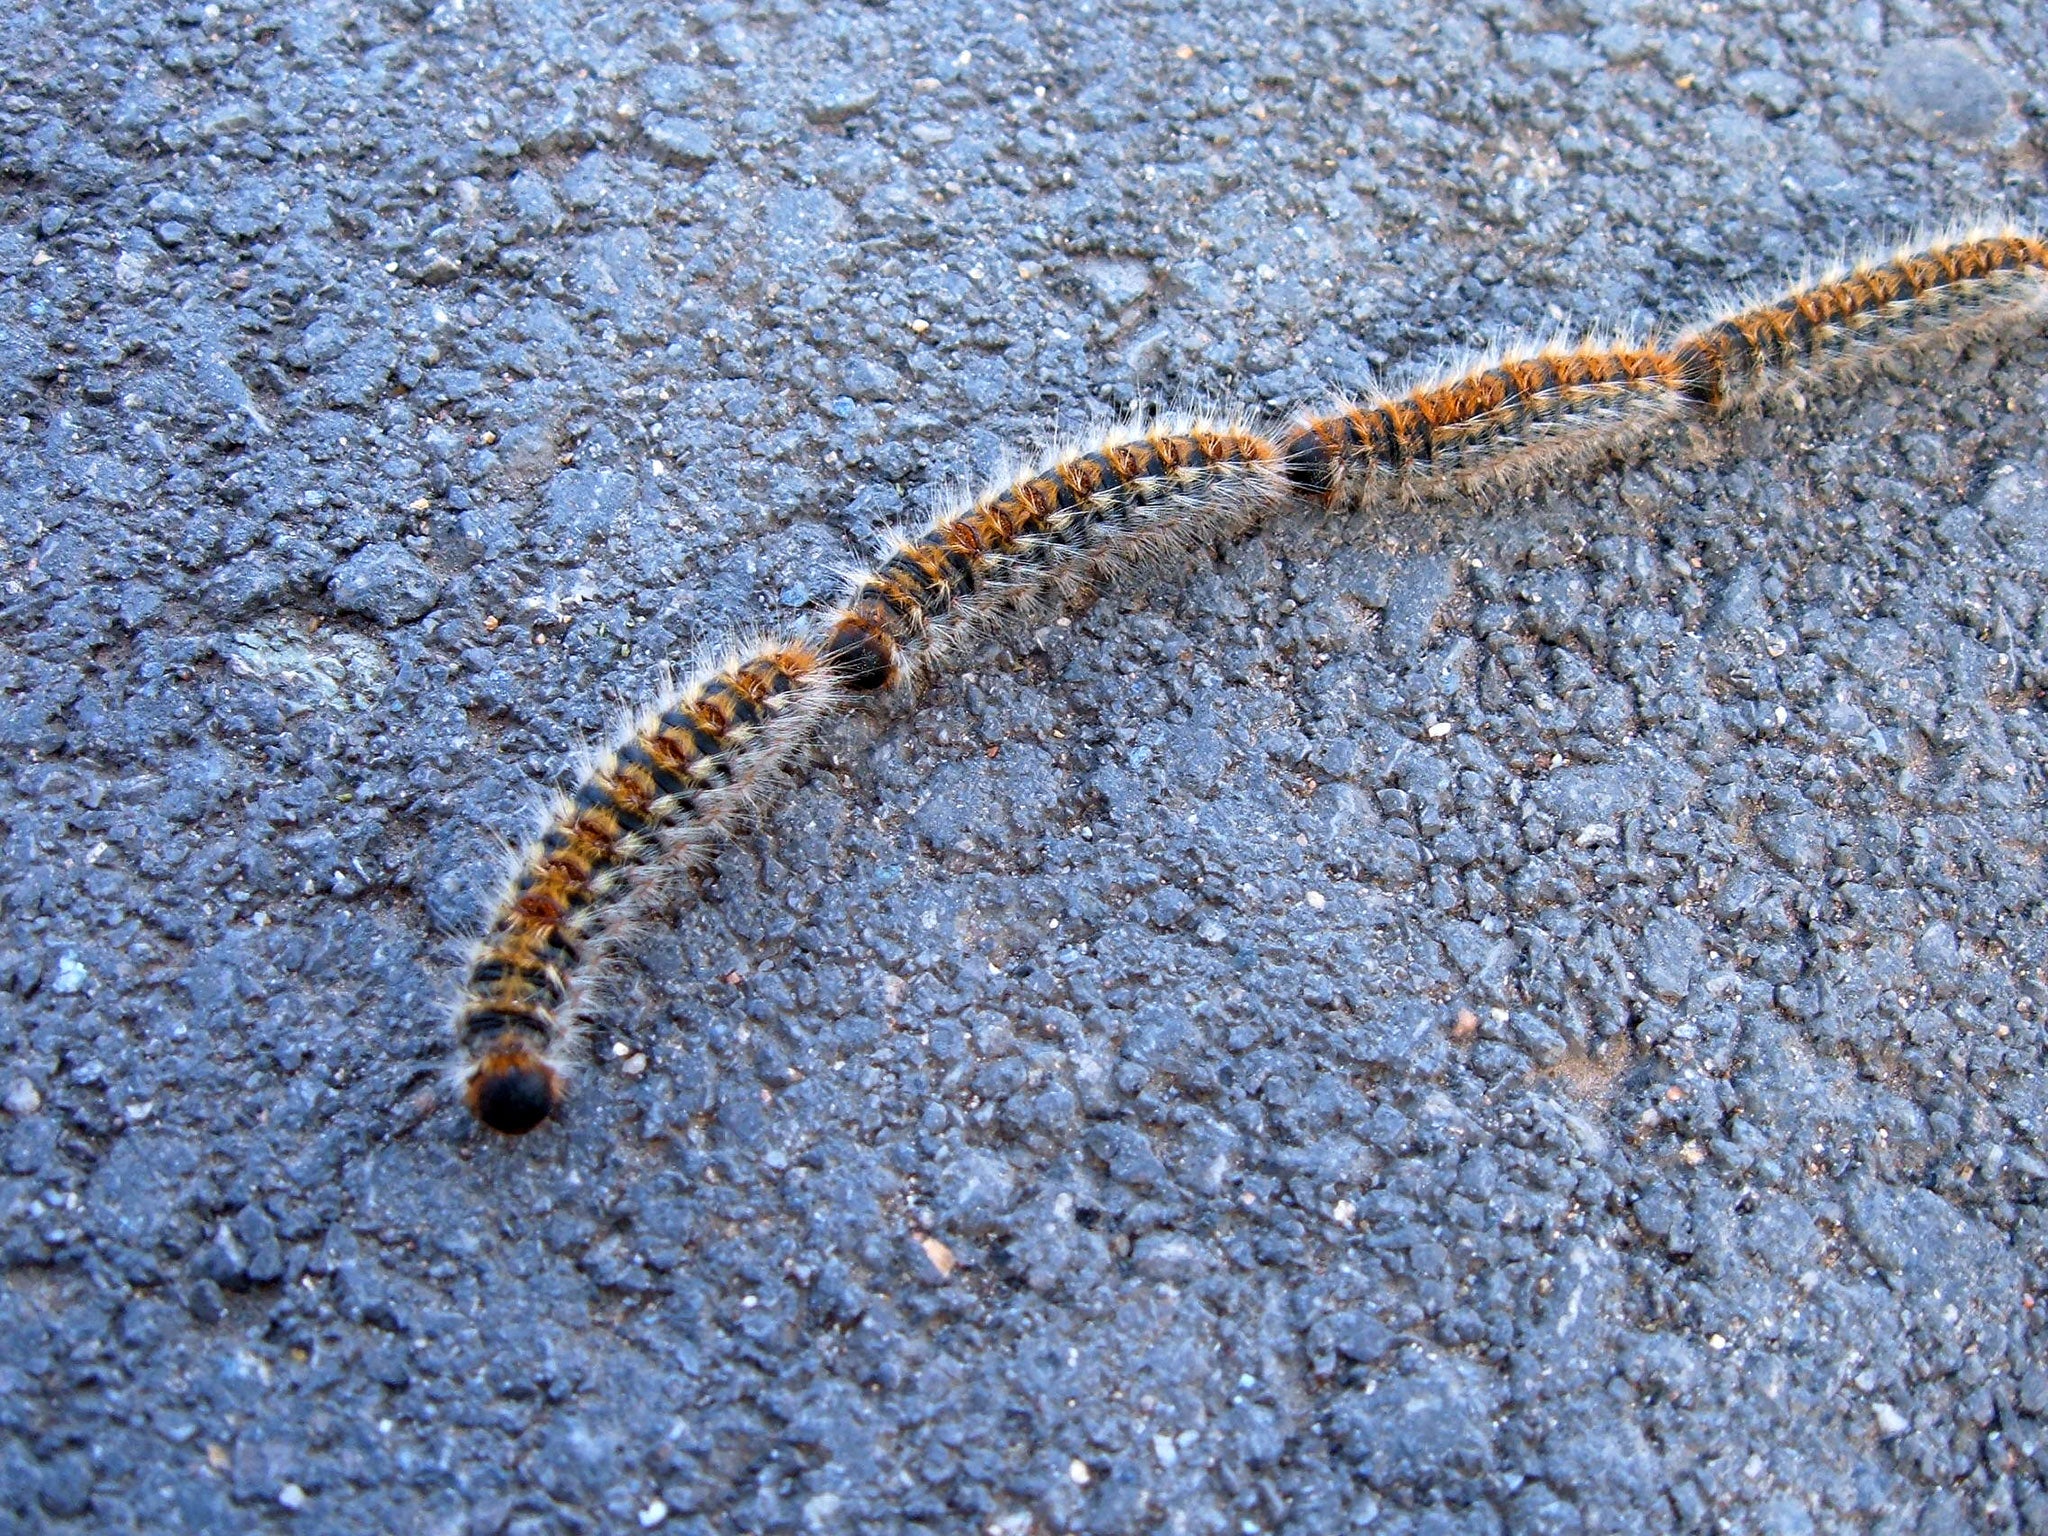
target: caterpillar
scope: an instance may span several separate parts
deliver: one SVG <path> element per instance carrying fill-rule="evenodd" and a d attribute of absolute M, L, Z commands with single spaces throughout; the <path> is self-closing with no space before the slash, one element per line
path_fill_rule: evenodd
<path fill-rule="evenodd" d="M 1276 443 L 1243 419 L 1164 415 L 1146 428 L 1138 417 L 1088 442 L 1058 447 L 1028 469 L 948 507 L 915 534 L 896 533 L 887 540 L 880 564 L 851 578 L 845 599 L 827 618 L 824 654 L 851 692 L 875 692 L 943 659 L 1001 616 L 1148 557 L 1227 531 L 1285 501 L 1290 494 Z"/>
<path fill-rule="evenodd" d="M 2008 227 L 1975 230 L 1827 271 L 1762 302 L 1735 306 L 1660 346 L 1607 342 L 1510 348 L 1396 396 L 1348 405 L 1300 421 L 1282 444 L 1290 481 L 1301 494 L 1331 506 L 1356 507 L 1390 487 L 1434 480 L 1458 486 L 1578 463 L 1679 418 L 1716 416 L 1797 379 L 1941 332 L 1951 334 L 2040 305 L 2048 290 L 2048 243 Z"/>
<path fill-rule="evenodd" d="M 628 723 L 615 745 L 595 757 L 572 793 L 555 797 L 543 812 L 541 831 L 522 850 L 495 903 L 493 920 L 468 965 L 455 1020 L 465 1098 L 479 1121 L 511 1135 L 531 1130 L 559 1107 L 580 1039 L 590 991 L 633 907 L 658 901 L 667 881 L 705 856 L 792 760 L 838 692 L 834 677 L 810 643 L 767 637 L 731 651 L 672 688 Z"/>
<path fill-rule="evenodd" d="M 590 762 L 574 790 L 547 803 L 538 833 L 517 856 L 465 971 L 455 1009 L 460 1092 L 483 1125 L 513 1135 L 532 1130 L 560 1108 L 589 1010 L 621 931 L 634 913 L 658 902 L 680 872 L 711 857 L 726 836 L 797 765 L 818 720 L 864 696 L 916 681 L 1014 614 L 1137 564 L 1243 529 L 1291 502 L 1353 512 L 1433 489 L 1463 490 L 1581 463 L 1673 421 L 1712 418 L 1804 377 L 1936 336 L 2008 321 L 2048 301 L 2048 241 L 2009 226 L 1973 229 L 1821 272 L 1776 295 L 1731 307 L 1662 343 L 1603 340 L 1510 345 L 1397 393 L 1337 403 L 1276 430 L 1246 415 L 1185 413 L 1132 418 L 1091 438 L 1067 443 L 943 506 L 923 527 L 890 535 L 873 566 L 850 574 L 841 598 L 802 634 L 741 645 L 666 692 Z"/>

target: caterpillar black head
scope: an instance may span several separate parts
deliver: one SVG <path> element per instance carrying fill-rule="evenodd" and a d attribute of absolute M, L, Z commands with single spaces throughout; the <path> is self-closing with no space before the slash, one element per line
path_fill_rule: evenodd
<path fill-rule="evenodd" d="M 890 686 L 900 677 L 897 646 L 887 626 L 871 613 L 850 609 L 843 612 L 826 637 L 820 657 L 846 688 L 855 693 L 873 692 Z"/>
<path fill-rule="evenodd" d="M 562 1074 L 524 1043 L 507 1043 L 484 1056 L 470 1074 L 465 1092 L 468 1105 L 482 1125 L 506 1135 L 522 1135 L 537 1127 L 558 1109 L 564 1095 Z"/>

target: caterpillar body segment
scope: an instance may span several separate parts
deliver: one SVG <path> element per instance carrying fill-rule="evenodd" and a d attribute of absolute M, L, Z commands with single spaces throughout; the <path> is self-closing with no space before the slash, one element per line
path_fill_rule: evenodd
<path fill-rule="evenodd" d="M 495 907 L 493 923 L 470 957 L 455 1015 L 465 1099 L 481 1121 L 511 1135 L 531 1130 L 559 1106 L 580 1037 L 590 987 L 637 907 L 657 899 L 663 883 L 708 855 L 801 748 L 838 691 L 832 674 L 806 642 L 765 639 L 701 670 L 633 719 L 610 748 L 597 754 L 575 790 L 552 800 L 538 836 L 522 850 Z"/>
<path fill-rule="evenodd" d="M 877 565 L 852 577 L 841 605 L 827 618 L 822 651 L 852 692 L 873 692 L 950 653 L 1016 607 L 1044 600 L 1118 568 L 1231 529 L 1284 503 L 1291 495 L 1276 443 L 1242 419 L 1166 414 L 1147 425 L 1134 421 L 1054 450 L 1034 465 L 950 506 L 923 528 L 893 535 Z"/>

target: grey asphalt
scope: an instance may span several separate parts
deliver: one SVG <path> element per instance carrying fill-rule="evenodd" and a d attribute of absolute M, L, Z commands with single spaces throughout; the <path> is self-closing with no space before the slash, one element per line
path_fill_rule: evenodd
<path fill-rule="evenodd" d="M 0 1154 L 0 1528 L 32 1532 L 1296 1532 L 2048 1532 L 2044 786 L 2048 788 L 2048 337 L 2027 329 L 1908 359 L 1511 495 L 1337 520 L 1296 512 L 999 643 L 921 699 L 835 723 L 806 779 L 634 948 L 563 1123 L 516 1143 L 480 1136 L 447 1093 L 445 991 L 506 833 L 663 666 L 739 627 L 795 621 L 873 533 L 1030 438 L 1157 396 L 1291 409 L 1518 329 L 1676 323 L 1836 249 L 1994 203 L 2048 227 L 2048 30 L 2026 4 L 1301 6 L 561 5 L 549 0 L 21 4 L 0 17 Z"/>

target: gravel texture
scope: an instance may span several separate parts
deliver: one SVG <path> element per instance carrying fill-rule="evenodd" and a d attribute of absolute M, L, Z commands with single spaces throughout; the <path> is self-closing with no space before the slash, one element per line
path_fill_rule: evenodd
<path fill-rule="evenodd" d="M 921 701 L 836 724 L 809 778 L 636 950 L 565 1122 L 515 1144 L 477 1134 L 446 1092 L 444 989 L 505 831 L 660 667 L 737 626 L 793 618 L 870 533 L 1032 433 L 1154 394 L 1293 406 L 1512 328 L 1689 320 L 1717 292 L 1784 279 L 1804 257 L 1995 201 L 2048 225 L 2048 28 L 2026 3 L 1235 6 L 568 6 L 549 0 L 22 4 L 0 17 L 1 736 L 0 1526 L 41 1532 L 1287 1532 L 2048 1531 L 2044 785 L 2048 787 L 2048 338 L 2025 332 L 1913 360 L 1478 509 L 1446 502 L 1348 523 L 1299 513 L 998 646 Z"/>

